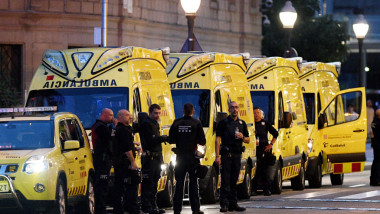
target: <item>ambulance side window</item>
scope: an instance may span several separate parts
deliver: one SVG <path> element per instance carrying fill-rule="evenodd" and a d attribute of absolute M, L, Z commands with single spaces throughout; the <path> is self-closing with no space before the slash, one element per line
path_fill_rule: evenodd
<path fill-rule="evenodd" d="M 78 140 L 80 144 L 80 147 L 83 148 L 84 146 L 84 142 L 83 135 L 77 122 L 75 119 L 71 119 L 67 120 L 67 123 L 71 138 L 71 140 Z"/>
<path fill-rule="evenodd" d="M 222 106 L 221 95 L 219 90 L 218 89 L 215 93 L 215 110 L 216 112 L 214 113 L 221 112 L 222 112 Z"/>
<path fill-rule="evenodd" d="M 335 123 L 336 117 L 336 107 L 335 102 L 336 104 L 336 99 L 334 99 L 329 105 L 324 112 L 324 113 L 327 117 L 327 126 L 330 126 L 335 125 L 336 121 Z"/>
<path fill-rule="evenodd" d="M 63 148 L 63 143 L 68 140 L 69 140 L 69 134 L 68 129 L 66 123 L 66 121 L 65 120 L 61 120 L 59 123 L 59 136 L 62 150 Z"/>
<path fill-rule="evenodd" d="M 283 118 L 283 113 L 284 109 L 283 104 L 282 92 L 279 92 L 278 97 L 278 113 L 279 117 L 278 115 L 278 120 L 282 120 Z"/>
<path fill-rule="evenodd" d="M 322 109 L 321 104 L 321 100 L 320 93 L 318 93 L 317 100 L 317 114 L 319 114 L 320 113 Z"/>
<path fill-rule="evenodd" d="M 135 90 L 134 88 L 133 101 L 133 122 L 137 122 L 138 118 L 138 113 L 141 112 L 141 106 L 140 93 L 138 88 L 136 88 Z"/>

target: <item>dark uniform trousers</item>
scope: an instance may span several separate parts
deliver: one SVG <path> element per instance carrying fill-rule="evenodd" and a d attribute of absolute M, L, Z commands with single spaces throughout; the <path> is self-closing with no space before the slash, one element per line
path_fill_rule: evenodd
<path fill-rule="evenodd" d="M 141 194 L 142 210 L 144 211 L 148 211 L 152 210 L 157 209 L 156 199 L 158 182 L 161 176 L 161 175 L 162 154 L 158 155 L 156 156 L 158 157 L 144 156 L 142 158 L 142 175 Z"/>
<path fill-rule="evenodd" d="M 134 176 L 131 170 L 126 166 L 120 166 L 114 165 L 115 174 L 114 195 L 115 198 L 114 203 L 114 213 L 119 214 L 123 214 L 125 210 L 130 214 L 140 214 L 140 208 L 138 202 L 138 191 L 139 183 L 132 181 L 132 176 Z"/>
<path fill-rule="evenodd" d="M 106 213 L 106 201 L 105 201 L 108 193 L 109 179 L 109 175 L 111 167 L 111 162 L 107 154 L 94 154 L 93 156 L 93 160 L 95 172 L 95 181 L 94 186 L 95 200 L 96 208 L 95 213 L 100 214 Z"/>
<path fill-rule="evenodd" d="M 268 144 L 267 140 L 264 144 L 263 146 L 261 142 L 260 143 L 261 145 L 257 147 L 257 165 L 256 176 L 254 176 L 253 183 L 253 191 L 256 191 L 260 183 L 261 178 L 261 182 L 264 192 L 268 192 L 270 190 L 271 182 L 269 174 L 270 174 L 270 171 L 272 164 L 268 162 L 267 158 L 262 156 L 269 154 L 268 152 L 264 152 L 266 144 L 267 146 Z"/>
<path fill-rule="evenodd" d="M 373 150 L 373 160 L 371 168 L 370 183 L 372 185 L 379 186 L 380 184 L 380 142 L 376 142 L 372 144 Z"/>
<path fill-rule="evenodd" d="M 182 211 L 182 204 L 184 192 L 184 183 L 187 172 L 189 175 L 189 197 L 192 211 L 197 213 L 200 209 L 200 204 L 199 195 L 198 188 L 199 190 L 198 183 L 198 179 L 195 173 L 196 169 L 196 166 L 200 163 L 199 159 L 195 158 L 193 153 L 189 153 L 185 154 L 179 154 L 176 159 L 175 176 L 176 184 L 173 202 L 173 209 L 176 214 Z"/>
<path fill-rule="evenodd" d="M 230 152 L 232 153 L 222 153 L 221 156 L 221 179 L 220 198 L 220 202 L 221 206 L 233 206 L 237 204 L 237 186 L 236 184 L 239 176 L 241 164 L 241 153 L 234 153 Z"/>

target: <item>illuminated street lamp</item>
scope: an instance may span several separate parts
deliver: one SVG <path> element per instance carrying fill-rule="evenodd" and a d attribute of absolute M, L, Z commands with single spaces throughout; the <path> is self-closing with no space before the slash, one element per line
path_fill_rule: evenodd
<path fill-rule="evenodd" d="M 360 67 L 359 82 L 361 87 L 365 87 L 366 85 L 366 77 L 364 61 L 365 56 L 363 53 L 363 41 L 368 31 L 369 27 L 368 23 L 367 22 L 362 14 L 360 14 L 357 19 L 353 25 L 353 29 L 357 39 L 358 39 L 359 51 Z"/>
<path fill-rule="evenodd" d="M 202 0 L 180 0 L 181 4 L 186 16 L 188 25 L 188 37 L 186 41 L 181 50 L 181 52 L 194 51 L 202 51 L 202 50 L 195 36 L 193 31 L 194 25 L 194 21 L 196 17 L 196 13 L 199 8 L 201 1 Z"/>
<path fill-rule="evenodd" d="M 296 54 L 296 51 L 290 47 L 290 42 L 291 30 L 293 29 L 295 21 L 296 21 L 297 17 L 297 13 L 295 9 L 292 5 L 291 1 L 286 1 L 285 5 L 281 10 L 279 14 L 281 22 L 282 22 L 283 26 L 283 27 L 286 31 L 287 37 L 287 49 L 285 52 L 284 56 L 289 57 L 295 56 L 293 55 Z"/>

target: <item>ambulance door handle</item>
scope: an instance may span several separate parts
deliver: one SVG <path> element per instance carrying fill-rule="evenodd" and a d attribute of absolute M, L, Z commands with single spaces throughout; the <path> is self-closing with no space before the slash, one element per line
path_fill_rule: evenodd
<path fill-rule="evenodd" d="M 356 130 L 352 131 L 354 132 L 364 132 L 366 130 L 362 129 L 358 129 Z"/>
<path fill-rule="evenodd" d="M 78 157 L 73 158 L 76 160 L 78 160 Z"/>
<path fill-rule="evenodd" d="M 84 155 L 84 158 L 88 157 L 86 156 L 88 155 Z"/>

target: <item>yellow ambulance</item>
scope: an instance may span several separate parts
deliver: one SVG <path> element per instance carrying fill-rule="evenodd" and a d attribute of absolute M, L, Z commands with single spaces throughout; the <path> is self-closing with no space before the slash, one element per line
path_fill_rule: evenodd
<path fill-rule="evenodd" d="M 259 107 L 264 111 L 265 119 L 271 123 L 278 131 L 279 135 L 273 147 L 273 153 L 276 157 L 276 161 L 271 172 L 271 178 L 273 178 L 272 189 L 272 193 L 279 194 L 282 192 L 282 181 L 291 179 L 291 185 L 293 190 L 303 190 L 305 186 L 305 172 L 307 165 L 307 124 L 300 82 L 298 76 L 299 70 L 298 66 L 302 61 L 301 57 L 287 59 L 279 57 L 270 57 L 268 58 L 254 58 L 250 59 L 246 76 L 248 80 L 249 86 L 254 107 Z"/>
<path fill-rule="evenodd" d="M 240 113 L 239 117 L 244 120 L 247 124 L 251 140 L 250 144 L 244 144 L 246 148 L 242 158 L 241 172 L 238 181 L 239 187 L 239 191 L 238 195 L 243 198 L 249 198 L 251 191 L 251 180 L 254 175 L 256 162 L 255 155 L 256 153 L 254 140 L 253 113 L 252 104 L 245 76 L 246 67 L 244 60 L 249 58 L 242 55 L 233 55 L 218 53 L 207 52 L 205 53 L 186 53 L 170 54 L 170 62 L 167 68 L 167 73 L 172 93 L 176 117 L 182 117 L 182 108 L 185 103 L 193 103 L 195 111 L 194 117 L 200 120 L 204 128 L 206 139 L 206 152 L 205 157 L 201 160 L 201 164 L 207 166 L 209 169 L 205 178 L 200 180 L 200 192 L 203 202 L 208 203 L 215 203 L 218 199 L 219 195 L 218 190 L 220 183 L 219 167 L 214 163 L 215 159 L 215 149 L 216 127 L 217 121 L 222 112 L 228 112 L 228 104 L 232 101 L 236 101 L 240 108 Z"/>
<path fill-rule="evenodd" d="M 358 88 L 340 91 L 339 84 L 337 79 L 340 72 L 340 62 L 331 63 L 309 62 L 302 64 L 300 75 L 300 79 L 304 96 L 308 127 L 308 136 L 309 162 L 308 168 L 306 174 L 310 187 L 321 187 L 322 179 L 323 175 L 330 174 L 330 180 L 333 185 L 342 185 L 345 173 L 364 171 L 366 132 L 366 109 L 364 105 L 366 99 L 364 88 Z"/>
<path fill-rule="evenodd" d="M 43 55 L 42 63 L 38 68 L 35 73 L 30 86 L 28 98 L 26 106 L 57 106 L 59 111 L 67 111 L 75 113 L 80 119 L 88 134 L 92 125 L 99 116 L 103 108 L 111 108 L 115 115 L 119 109 L 127 109 L 133 114 L 133 122 L 137 122 L 139 112 L 147 112 L 150 105 L 156 102 L 161 108 L 161 118 L 160 125 L 162 134 L 168 134 L 170 126 L 174 120 L 174 111 L 170 89 L 165 70 L 167 63 L 164 57 L 171 51 L 167 48 L 160 50 L 154 50 L 137 47 L 122 47 L 118 48 L 92 48 L 70 49 L 61 51 L 57 50 L 47 50 Z M 174 155 L 171 150 L 171 145 L 163 145 L 164 163 L 161 167 L 163 173 L 158 186 L 159 194 L 159 205 L 164 206 L 170 206 L 172 202 L 173 184 L 173 165 Z M 134 137 L 139 140 L 138 134 Z"/>
<path fill-rule="evenodd" d="M 78 117 L 71 113 L 62 113 L 13 116 L 0 116 L 0 213 L 10 213 L 12 209 L 20 209 L 27 213 L 38 213 L 47 211 L 54 213 L 68 213 L 68 205 L 76 205 L 79 212 L 94 214 L 94 190 L 93 186 L 94 170 L 91 151 L 87 135 Z M 0 109 L 0 113 L 8 113 L 34 111 L 54 111 L 55 107 L 40 107 L 36 108 L 16 108 Z"/>

